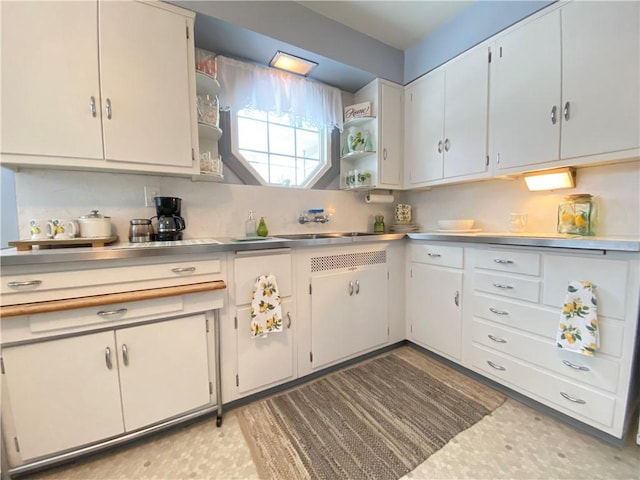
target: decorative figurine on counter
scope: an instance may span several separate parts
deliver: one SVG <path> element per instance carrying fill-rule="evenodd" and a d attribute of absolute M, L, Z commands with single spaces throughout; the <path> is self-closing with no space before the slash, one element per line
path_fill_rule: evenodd
<path fill-rule="evenodd" d="M 264 217 L 261 217 L 257 228 L 257 235 L 261 237 L 266 237 L 268 234 L 268 229 L 266 225 Z"/>
<path fill-rule="evenodd" d="M 375 216 L 374 231 L 374 233 L 385 233 L 384 215 L 380 214 L 380 213 Z"/>

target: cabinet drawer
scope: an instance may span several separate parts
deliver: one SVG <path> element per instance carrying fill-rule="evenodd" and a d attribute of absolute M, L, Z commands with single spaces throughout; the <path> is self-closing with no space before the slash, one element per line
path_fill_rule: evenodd
<path fill-rule="evenodd" d="M 283 254 L 251 255 L 240 257 L 236 257 L 234 261 L 234 293 L 236 305 L 243 305 L 251 303 L 252 294 L 257 278 L 262 275 L 271 274 L 275 276 L 280 296 L 285 297 L 292 295 L 292 266 L 290 253 L 281 253 Z"/>
<path fill-rule="evenodd" d="M 628 263 L 624 261 L 606 259 L 583 256 L 563 256 L 547 254 L 544 258 L 544 264 L 545 279 L 542 298 L 544 304 L 561 308 L 566 296 L 567 286 L 570 281 L 588 281 L 596 286 L 595 293 L 598 303 L 598 314 L 620 319 L 625 319 L 625 312 L 629 279 Z"/>
<path fill-rule="evenodd" d="M 521 359 L 570 378 L 615 393 L 617 387 L 619 371 L 619 363 L 599 356 L 590 357 L 559 349 L 555 344 L 555 340 L 544 340 L 525 335 L 516 331 L 474 318 L 472 322 L 472 340 L 485 346 Z"/>
<path fill-rule="evenodd" d="M 553 310 L 536 306 L 524 305 L 506 299 L 488 296 L 477 293 L 473 295 L 472 306 L 473 315 L 520 330 L 536 334 L 554 340 L 560 319 L 560 308 Z M 598 352 L 617 357 L 621 356 L 622 352 L 625 328 L 622 322 L 601 317 L 599 321 L 600 335 L 600 348 Z"/>
<path fill-rule="evenodd" d="M 474 277 L 475 289 L 481 291 L 497 295 L 509 297 L 532 302 L 538 302 L 540 295 L 540 283 L 538 279 L 522 277 L 515 277 L 503 275 L 480 272 L 475 272 Z"/>
<path fill-rule="evenodd" d="M 519 252 L 498 249 L 492 250 L 485 250 L 477 249 L 475 252 L 475 262 L 474 267 L 479 268 L 514 273 L 530 275 L 540 275 L 540 254 L 535 253 Z"/>
<path fill-rule="evenodd" d="M 586 386 L 581 386 L 544 371 L 508 356 L 493 352 L 481 346 L 473 345 L 471 349 L 471 360 L 474 368 L 505 385 L 531 396 L 535 399 L 577 419 L 591 424 L 595 422 L 606 427 L 612 427 L 615 407 L 615 398 L 605 394 L 597 392 Z"/>
<path fill-rule="evenodd" d="M 463 248 L 457 247 L 428 244 L 424 244 L 420 245 L 411 245 L 412 251 L 412 261 L 416 262 L 456 268 L 463 268 Z"/>
<path fill-rule="evenodd" d="M 0 295 L 3 305 L 11 305 L 86 296 L 189 284 L 221 279 L 221 263 L 219 259 L 211 260 L 198 260 L 105 268 L 88 268 L 69 271 L 37 273 L 3 276 L 0 286 Z"/>

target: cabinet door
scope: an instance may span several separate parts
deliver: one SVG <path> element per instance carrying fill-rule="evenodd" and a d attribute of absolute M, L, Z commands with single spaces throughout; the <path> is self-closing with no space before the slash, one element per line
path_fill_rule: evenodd
<path fill-rule="evenodd" d="M 182 318 L 117 330 L 116 334 L 120 371 L 120 379 L 122 394 L 122 404 L 126 431 L 131 431 L 205 405 L 210 404 L 207 344 L 207 331 L 205 315 L 201 314 Z"/>
<path fill-rule="evenodd" d="M 442 144 L 444 136 L 443 114 L 444 110 L 444 69 L 439 69 L 418 80 L 407 92 L 407 98 L 405 124 L 405 136 L 406 156 L 408 164 L 408 181 L 410 186 L 443 178 L 443 148 Z"/>
<path fill-rule="evenodd" d="M 352 311 L 348 328 L 345 334 L 348 344 L 348 354 L 356 353 L 385 343 L 388 338 L 388 292 L 387 265 L 377 265 L 365 268 L 354 273 L 353 278 L 355 292 L 352 298 Z"/>
<path fill-rule="evenodd" d="M 557 160 L 559 156 L 561 106 L 560 91 L 561 80 L 560 51 L 560 13 L 556 10 L 513 31 L 499 40 L 492 61 L 494 66 L 491 85 L 491 133 L 493 144 L 492 152 L 499 170 Z M 555 106 L 555 120 L 552 119 L 552 110 Z"/>
<path fill-rule="evenodd" d="M 293 358 L 293 333 L 291 326 L 293 321 L 292 300 L 282 301 L 283 321 L 283 331 L 269 334 L 264 338 L 255 338 L 251 336 L 250 327 L 250 308 L 246 307 L 237 310 L 238 327 L 237 334 L 238 364 L 238 391 L 242 393 L 283 382 L 294 378 Z"/>
<path fill-rule="evenodd" d="M 441 354 L 459 360 L 461 355 L 461 309 L 460 304 L 462 296 L 462 272 L 454 270 L 428 265 L 413 263 L 408 290 L 407 314 L 411 325 L 411 338 L 423 345 Z"/>
<path fill-rule="evenodd" d="M 139 2 L 100 2 L 100 68 L 103 108 L 107 109 L 107 101 L 111 106 L 111 118 L 104 114 L 104 131 L 105 157 L 109 160 L 188 167 L 192 166 L 191 118 L 190 113 L 191 103 L 195 101 L 190 95 L 189 55 L 186 18 L 160 7 Z"/>
<path fill-rule="evenodd" d="M 352 312 L 351 308 L 354 292 L 352 283 L 352 272 L 339 272 L 313 276 L 311 280 L 312 293 L 311 298 L 311 333 L 313 360 L 313 367 L 318 368 L 347 356 L 349 339 L 347 337 L 350 332 L 349 324 L 352 320 L 351 316 Z"/>
<path fill-rule="evenodd" d="M 640 144 L 640 35 L 639 30 L 640 2 L 572 2 L 561 9 L 562 23 L 562 75 L 563 107 L 569 104 L 568 119 L 563 118 L 561 157 L 566 158 L 637 148 Z"/>
<path fill-rule="evenodd" d="M 489 73 L 488 48 L 478 48 L 458 59 L 448 64 L 446 69 L 445 122 L 444 126 L 445 138 L 445 148 L 443 174 L 445 178 L 457 177 L 485 172 L 488 168 L 487 156 Z"/>
<path fill-rule="evenodd" d="M 113 332 L 100 333 L 7 348 L 2 351 L 8 392 L 22 458 L 26 460 L 86 444 L 124 433 L 118 378 L 118 365 Z M 111 363 L 109 367 L 107 359 L 109 355 Z"/>
<path fill-rule="evenodd" d="M 380 142 L 378 150 L 380 170 L 378 177 L 379 186 L 386 187 L 401 187 L 402 146 L 402 99 L 403 91 L 401 87 L 397 87 L 381 83 L 380 100 L 380 107 L 378 112 L 378 116 L 380 123 Z"/>
<path fill-rule="evenodd" d="M 0 3 L 2 24 L 1 29 L 1 88 L 2 108 L 1 133 L 3 153 L 91 158 L 98 159 L 103 157 L 102 146 L 98 62 L 97 1 L 77 2 L 50 2 L 8 1 Z M 96 114 L 92 115 L 91 104 L 92 96 L 96 105 Z"/>

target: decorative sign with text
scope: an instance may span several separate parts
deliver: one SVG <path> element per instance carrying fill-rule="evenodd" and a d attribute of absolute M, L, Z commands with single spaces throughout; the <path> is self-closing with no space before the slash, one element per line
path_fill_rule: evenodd
<path fill-rule="evenodd" d="M 368 117 L 372 116 L 371 102 L 365 102 L 345 107 L 344 112 L 344 120 L 348 121 L 355 118 Z"/>

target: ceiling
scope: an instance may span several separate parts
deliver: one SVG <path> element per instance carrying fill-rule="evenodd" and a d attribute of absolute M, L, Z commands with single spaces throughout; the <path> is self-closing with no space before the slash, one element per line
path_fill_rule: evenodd
<path fill-rule="evenodd" d="M 365 1 L 359 0 L 319 1 L 298 1 L 296 2 L 322 15 L 369 36 L 397 49 L 403 51 L 412 46 L 436 29 L 449 21 L 463 10 L 471 5 L 474 0 L 459 0 L 439 1 L 435 0 L 421 1 Z"/>

